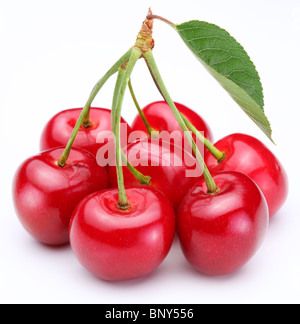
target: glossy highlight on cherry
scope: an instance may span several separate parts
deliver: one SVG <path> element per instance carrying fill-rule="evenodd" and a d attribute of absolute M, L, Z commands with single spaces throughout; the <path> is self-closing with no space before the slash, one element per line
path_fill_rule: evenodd
<path fill-rule="evenodd" d="M 265 237 L 269 222 L 269 214 L 267 204 L 262 193 L 256 184 L 248 177 L 241 173 L 231 171 L 218 173 L 214 177 L 220 191 L 214 195 L 207 194 L 207 189 L 203 179 L 192 188 L 183 200 L 177 214 L 177 227 L 178 235 L 184 255 L 188 261 L 195 269 L 204 274 L 212 276 L 217 276 L 229 274 L 235 272 L 247 263 L 255 254 L 263 242 Z"/>
<path fill-rule="evenodd" d="M 69 242 L 68 229 L 71 216 L 76 206 L 85 196 L 108 187 L 108 176 L 106 170 L 98 166 L 94 157 L 89 152 L 74 148 L 71 153 L 67 165 L 63 168 L 58 166 L 57 162 L 63 151 L 63 147 L 46 151 L 26 160 L 19 168 L 15 175 L 13 187 L 13 195 L 16 211 L 21 222 L 25 229 L 37 240 L 48 245 L 61 245 Z"/>
<path fill-rule="evenodd" d="M 182 147 L 184 147 L 184 141 L 185 137 L 184 133 L 179 125 L 176 120 L 169 106 L 166 101 L 157 101 L 150 104 L 143 108 L 143 112 L 152 129 L 159 132 L 166 131 L 170 134 L 177 132 L 180 134 L 180 139 L 182 142 Z M 175 104 L 180 113 L 181 113 L 197 128 L 199 132 L 203 132 L 203 134 L 208 140 L 212 141 L 213 137 L 211 129 L 201 116 L 191 109 L 181 103 L 175 102 Z M 141 117 L 137 115 L 133 122 L 132 126 L 132 130 L 135 131 L 140 130 L 138 131 L 148 132 Z M 194 141 L 196 138 L 194 135 Z"/>
<path fill-rule="evenodd" d="M 288 182 L 287 175 L 281 163 L 276 157 L 264 144 L 254 137 L 244 134 L 231 134 L 218 141 L 215 145 L 216 148 L 225 153 L 226 158 L 221 162 L 216 161 L 212 155 L 208 154 L 205 157 L 205 162 L 212 173 L 224 171 L 237 171 L 248 175 L 261 189 L 267 201 L 270 213 L 270 217 L 273 217 L 281 208 L 286 200 L 288 193 Z"/>
<path fill-rule="evenodd" d="M 77 135 L 74 143 L 74 147 L 81 148 L 90 152 L 96 157 L 99 150 L 103 145 L 107 145 L 107 137 L 112 130 L 111 125 L 111 110 L 103 108 L 90 107 L 90 114 L 91 124 L 87 129 L 82 125 Z M 42 151 L 57 147 L 66 146 L 82 110 L 82 108 L 71 109 L 65 110 L 57 114 L 48 122 L 43 131 L 40 142 L 40 149 Z M 131 132 L 131 128 L 126 121 L 122 118 L 121 123 L 127 126 L 122 137 L 122 144 L 123 146 L 127 145 L 128 136 Z M 114 145 L 113 138 L 111 138 L 111 145 L 106 149 L 113 151 L 114 149 Z"/>
<path fill-rule="evenodd" d="M 74 212 L 70 226 L 70 240 L 72 249 L 80 262 L 89 272 L 102 279 L 109 281 L 121 281 L 139 278 L 151 273 L 161 264 L 168 254 L 172 245 L 175 233 L 175 215 L 172 205 L 162 193 L 152 188 L 147 187 L 127 188 L 127 192 L 130 208 L 123 211 L 117 207 L 118 199 L 118 189 L 112 189 L 93 194 L 84 199 Z"/>
<path fill-rule="evenodd" d="M 185 151 L 180 147 L 169 142 L 165 142 L 160 139 L 148 139 L 141 140 L 129 145 L 125 151 L 131 164 L 136 165 L 136 169 L 143 174 L 151 177 L 150 186 L 159 190 L 165 194 L 176 209 L 182 199 L 193 184 L 201 178 L 202 172 L 195 158 L 189 153 Z M 137 186 L 141 184 L 128 169 L 126 166 L 123 166 L 123 170 L 125 186 Z M 117 187 L 116 167 L 112 165 L 109 169 L 109 179 L 111 187 Z"/>

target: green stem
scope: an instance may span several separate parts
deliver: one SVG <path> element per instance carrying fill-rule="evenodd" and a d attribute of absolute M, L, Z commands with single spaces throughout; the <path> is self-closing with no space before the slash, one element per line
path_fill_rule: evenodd
<path fill-rule="evenodd" d="M 98 92 L 99 92 L 102 87 L 111 76 L 117 72 L 118 72 L 118 68 L 128 60 L 129 58 L 130 53 L 131 49 L 123 55 L 110 69 L 104 76 L 95 86 L 92 92 L 92 94 L 95 89 L 97 93 Z M 89 107 L 87 112 L 84 118 L 83 122 L 83 126 L 86 128 L 87 128 L 91 125 L 90 116 L 90 106 L 94 98 L 93 98 L 91 102 L 87 102 L 88 105 L 89 103 Z"/>
<path fill-rule="evenodd" d="M 164 98 L 170 107 L 172 111 L 189 142 L 192 147 L 194 153 L 200 166 L 201 166 L 206 183 L 209 194 L 213 194 L 218 192 L 219 190 L 208 169 L 195 142 L 179 112 L 172 99 L 164 83 L 157 66 L 151 49 L 143 54 L 144 58 L 146 59 L 152 75 L 154 77 L 156 85 L 157 85 Z"/>
<path fill-rule="evenodd" d="M 225 153 L 224 153 L 220 151 L 215 147 L 214 147 L 212 143 L 211 143 L 204 137 L 202 137 L 200 132 L 187 120 L 183 114 L 181 114 L 181 116 L 184 120 L 186 124 L 186 125 L 204 144 L 212 154 L 218 161 L 219 163 L 223 161 L 226 157 Z M 162 96 L 163 98 L 164 96 L 162 92 L 157 83 L 157 81 L 151 69 L 147 60 L 145 60 L 153 80 Z M 198 133 L 199 137 L 197 135 Z"/>
<path fill-rule="evenodd" d="M 226 157 L 225 153 L 217 149 L 209 140 L 205 138 L 187 118 L 182 114 L 181 115 L 181 116 L 186 125 L 192 132 L 205 146 L 218 161 L 218 162 L 222 162 Z"/>
<path fill-rule="evenodd" d="M 116 151 L 116 164 L 118 184 L 119 192 L 119 196 L 118 205 L 119 209 L 126 210 L 130 207 L 127 197 L 124 182 L 123 170 L 122 159 L 122 152 L 120 140 L 120 126 L 122 106 L 125 93 L 132 72 L 136 63 L 141 56 L 142 52 L 139 48 L 133 47 L 130 56 L 128 64 L 125 71 L 123 66 L 119 68 L 119 76 L 120 82 L 117 82 L 114 94 L 112 111 L 114 111 L 113 116 L 115 119 L 115 125 Z"/>
<path fill-rule="evenodd" d="M 92 91 L 89 98 L 80 115 L 75 126 L 68 143 L 61 157 L 58 161 L 58 165 L 62 167 L 65 166 L 67 160 L 81 125 L 84 125 L 84 127 L 88 127 L 90 124 L 89 115 L 90 107 L 93 101 L 100 90 L 109 78 L 118 71 L 118 68 L 128 60 L 130 56 L 131 49 L 121 57 L 112 67 L 99 81 L 95 86 Z"/>
<path fill-rule="evenodd" d="M 150 66 L 147 60 L 147 58 L 146 60 L 144 56 L 145 61 L 150 73 L 155 84 L 162 97 L 164 98 L 164 96 L 161 90 L 158 85 L 154 74 L 153 75 L 153 71 L 152 71 Z"/>
<path fill-rule="evenodd" d="M 152 133 L 156 132 L 155 131 L 151 126 L 146 118 L 146 117 L 143 111 L 140 107 L 136 98 L 132 85 L 131 81 L 130 79 L 128 85 L 129 87 L 130 93 L 135 105 L 142 120 L 147 130 L 149 137 L 152 137 Z"/>
<path fill-rule="evenodd" d="M 145 185 L 149 186 L 151 183 L 152 178 L 150 176 L 146 176 L 140 172 L 134 167 L 132 165 L 128 160 L 122 149 L 121 155 L 122 153 L 122 158 L 123 162 L 125 165 L 137 180 L 139 180 L 139 181 L 141 185 Z"/>
<path fill-rule="evenodd" d="M 125 64 L 120 68 L 117 79 L 115 87 L 115 91 L 114 91 L 112 108 L 111 117 L 112 130 L 114 134 L 116 133 L 117 117 L 116 111 L 117 101 L 119 97 L 119 93 L 123 78 L 125 74 L 126 67 Z M 143 174 L 133 167 L 129 161 L 128 160 L 122 148 L 121 151 L 121 155 L 123 162 L 125 165 L 134 176 L 139 181 L 141 185 L 150 185 L 151 181 L 151 177 L 143 175 Z"/>
<path fill-rule="evenodd" d="M 119 194 L 118 207 L 125 210 L 130 207 L 125 190 L 124 179 L 122 170 L 120 171 L 120 154 L 122 150 L 120 146 L 120 120 L 118 120 L 118 115 L 117 111 L 119 103 L 119 96 L 124 76 L 126 71 L 120 67 L 119 70 L 113 98 L 112 111 L 112 130 L 115 136 L 115 140 L 116 162 L 117 178 L 118 182 Z"/>
<path fill-rule="evenodd" d="M 111 123 L 112 131 L 115 136 L 116 132 L 117 118 L 117 113 L 116 109 L 118 101 L 120 89 L 125 72 L 126 68 L 125 69 L 123 65 L 119 67 L 118 72 L 117 78 L 114 90 L 112 106 L 111 113 Z"/>

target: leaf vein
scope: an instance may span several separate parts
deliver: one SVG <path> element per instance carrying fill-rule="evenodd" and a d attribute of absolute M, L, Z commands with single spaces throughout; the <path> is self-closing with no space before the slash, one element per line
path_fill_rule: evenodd
<path fill-rule="evenodd" d="M 202 27 L 196 27 L 180 28 L 179 31 L 181 32 L 189 30 L 208 30 L 212 31 L 217 32 L 223 31 L 224 34 L 224 31 L 227 35 L 227 32 L 226 31 L 221 29 L 219 30 L 218 30 L 214 28 L 210 28 L 201 26 Z"/>
<path fill-rule="evenodd" d="M 268 137 L 272 140 L 272 132 L 270 123 L 264 113 L 264 101 L 263 90 L 260 78 L 255 66 L 247 53 L 240 43 L 239 43 L 225 30 L 213 24 L 201 21 L 194 20 L 184 23 L 175 27 L 186 44 L 201 62 L 206 66 L 208 70 L 219 82 L 223 87 L 256 124 L 265 132 Z"/>
<path fill-rule="evenodd" d="M 189 42 L 191 42 L 197 40 L 210 39 L 215 38 L 219 38 L 226 41 L 228 43 L 229 43 L 228 39 L 227 39 L 224 37 L 217 35 L 213 35 L 215 36 L 209 36 L 197 37 L 190 39 L 186 40 Z"/>

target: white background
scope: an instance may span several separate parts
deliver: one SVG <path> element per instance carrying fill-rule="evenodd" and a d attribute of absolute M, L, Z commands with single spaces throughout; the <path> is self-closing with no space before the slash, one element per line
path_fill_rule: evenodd
<path fill-rule="evenodd" d="M 0 62 L 1 156 L 0 199 L 1 203 L 0 222 L 0 303 L 251 303 L 300 303 L 300 263 L 299 162 L 299 112 L 300 5 L 299 0 L 206 1 L 198 0 L 155 0 L 141 1 L 62 0 L 42 1 L 0 0 Z M 259 71 L 264 88 L 266 113 L 272 124 L 276 146 L 272 144 L 219 86 L 197 61 L 170 27 L 159 21 L 155 22 L 154 37 L 156 41 L 155 55 L 159 67 L 174 100 L 185 104 L 199 112 L 212 127 L 216 140 L 230 133 L 243 132 L 255 136 L 265 143 L 280 159 L 288 172 L 290 183 L 290 191 L 287 203 L 271 222 L 265 242 L 255 257 L 241 270 L 231 276 L 211 278 L 196 273 L 184 260 L 177 241 L 165 262 L 149 277 L 125 283 L 109 283 L 96 279 L 80 266 L 69 247 L 53 248 L 46 247 L 34 241 L 22 228 L 14 212 L 11 196 L 11 187 L 13 175 L 17 167 L 22 161 L 38 152 L 40 134 L 47 121 L 60 110 L 83 106 L 93 86 L 112 64 L 132 45 L 150 4 L 154 13 L 163 16 L 176 23 L 197 19 L 214 23 L 228 30 L 246 49 Z M 138 98 L 142 106 L 160 98 L 142 61 L 140 60 L 133 75 L 132 80 Z M 114 83 L 113 77 L 95 100 L 94 106 L 110 107 Z M 123 115 L 130 123 L 136 114 L 130 96 L 126 95 Z"/>

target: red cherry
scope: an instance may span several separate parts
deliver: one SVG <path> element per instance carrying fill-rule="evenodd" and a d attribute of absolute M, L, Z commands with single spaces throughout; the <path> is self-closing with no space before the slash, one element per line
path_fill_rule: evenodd
<path fill-rule="evenodd" d="M 111 111 L 103 108 L 91 108 L 90 111 L 91 126 L 88 128 L 81 127 L 74 142 L 75 147 L 84 149 L 96 156 L 98 151 L 107 141 L 106 136 L 110 135 L 106 131 L 111 132 Z M 71 109 L 63 111 L 59 113 L 51 119 L 45 127 L 41 138 L 40 149 L 42 151 L 57 147 L 66 146 L 70 138 L 76 123 L 82 111 L 82 107 L 77 109 Z M 124 129 L 124 134 L 121 134 L 121 142 L 122 146 L 126 146 L 128 137 L 131 131 L 131 128 L 123 118 L 120 122 L 125 125 Z M 111 137 L 111 151 L 114 152 L 114 143 Z"/>
<path fill-rule="evenodd" d="M 19 168 L 15 176 L 13 188 L 13 194 L 16 211 L 22 224 L 29 233 L 37 240 L 43 243 L 51 245 L 60 245 L 68 242 L 68 231 L 70 219 L 73 212 L 78 203 L 85 197 L 91 193 L 108 187 L 108 178 L 106 170 L 98 166 L 96 162 L 95 157 L 88 152 L 78 149 L 72 149 L 67 164 L 63 167 L 58 166 L 57 163 L 63 152 L 64 148 L 59 148 L 46 151 L 25 161 Z"/>
<path fill-rule="evenodd" d="M 218 149 L 226 154 L 226 159 L 219 164 L 212 155 L 208 154 L 206 155 L 205 159 L 207 166 L 212 173 L 223 171 L 237 171 L 245 174 L 252 178 L 260 188 L 264 194 L 268 204 L 271 217 L 277 213 L 284 203 L 287 197 L 288 191 L 288 183 L 287 176 L 282 165 L 274 155 L 265 145 L 255 138 L 248 135 L 240 134 L 232 134 L 218 141 L 215 145 Z"/>
<path fill-rule="evenodd" d="M 177 217 L 178 222 L 177 226 L 178 234 L 185 257 L 194 268 L 205 275 L 223 275 L 231 273 L 237 270 L 249 261 L 251 257 L 255 254 L 263 241 L 268 225 L 269 217 L 267 204 L 263 195 L 257 185 L 246 175 L 236 172 L 223 172 L 216 175 L 214 179 L 217 185 L 220 189 L 220 192 L 214 195 L 207 194 L 207 188 L 204 179 L 194 186 L 185 197 L 180 206 Z"/>
<path fill-rule="evenodd" d="M 143 174 L 152 178 L 151 182 L 151 186 L 158 189 L 166 195 L 176 209 L 182 199 L 192 185 L 199 180 L 202 174 L 200 167 L 197 163 L 196 159 L 190 154 L 184 151 L 179 147 L 170 143 L 165 142 L 159 139 L 147 138 L 136 142 L 128 146 L 127 151 L 128 160 L 137 170 Z M 138 186 L 139 182 L 128 169 L 124 165 L 123 170 L 125 187 Z M 118 183 L 117 184 L 116 166 L 111 166 L 109 170 L 110 187 L 117 187 Z"/>
<path fill-rule="evenodd" d="M 184 134 L 181 128 L 167 103 L 164 101 L 160 101 L 158 102 L 154 102 L 146 106 L 143 110 L 146 118 L 153 129 L 160 132 L 162 131 L 166 131 L 171 134 L 173 132 L 179 132 L 180 138 L 184 140 Z M 195 126 L 197 130 L 205 133 L 203 134 L 208 140 L 212 141 L 213 138 L 212 133 L 209 127 L 203 119 L 196 112 L 185 106 L 179 103 L 175 103 L 176 106 L 180 113 L 181 113 Z M 140 116 L 138 115 L 133 122 L 132 128 L 133 132 L 139 130 L 147 133 L 147 130 Z M 193 136 L 195 141 L 197 137 Z"/>
<path fill-rule="evenodd" d="M 126 190 L 130 208 L 126 210 L 121 210 L 117 207 L 118 197 L 118 189 L 112 189 L 92 194 L 81 202 L 75 210 L 70 223 L 70 243 L 76 257 L 85 268 L 99 278 L 110 281 L 117 281 L 135 279 L 149 274 L 161 264 L 169 252 L 174 238 L 175 230 L 175 215 L 171 204 L 161 192 L 152 188 L 144 187 L 130 188 Z"/>

